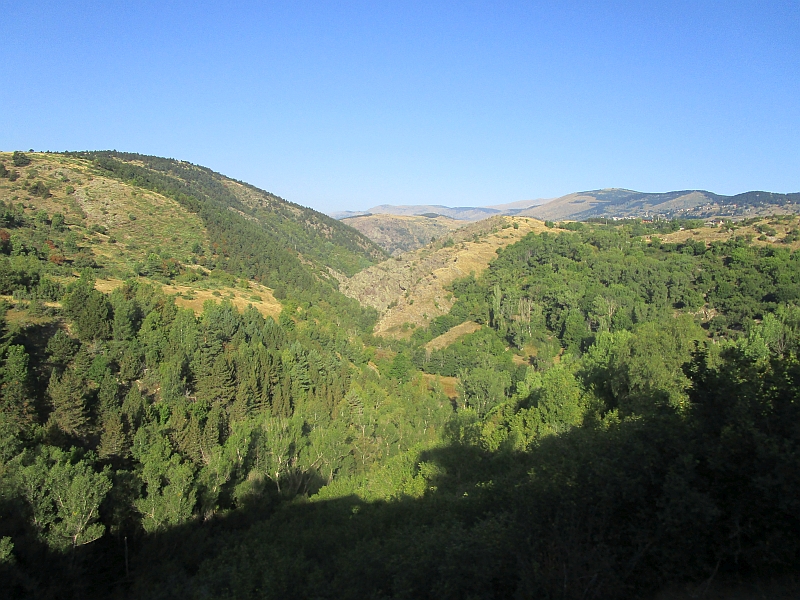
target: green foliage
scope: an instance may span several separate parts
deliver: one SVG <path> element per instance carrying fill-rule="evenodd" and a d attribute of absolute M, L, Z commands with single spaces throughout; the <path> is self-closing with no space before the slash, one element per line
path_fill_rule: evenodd
<path fill-rule="evenodd" d="M 593 224 L 528 237 L 504 250 L 482 275 L 454 283 L 455 308 L 403 341 L 367 337 L 357 325 L 367 313 L 340 314 L 328 284 L 285 283 L 285 308 L 276 322 L 252 308 L 239 312 L 229 301 L 207 302 L 199 317 L 154 287 L 130 280 L 108 296 L 95 290 L 91 271 L 61 289 L 30 238 L 9 236 L 4 276 L 15 297 L 61 297 L 63 307 L 38 323 L 17 324 L 21 311 L 12 310 L 4 327 L 0 378 L 0 567 L 15 596 L 111 597 L 121 584 L 140 597 L 650 597 L 666 586 L 743 573 L 794 574 L 800 545 L 797 404 L 800 338 L 798 256 L 787 248 L 754 248 L 743 239 L 717 244 L 646 244 L 634 234 L 643 223 Z M 423 344 L 467 320 L 482 326 L 445 348 L 427 351 Z M 234 271 L 220 263 L 208 279 L 232 279 Z M 125 539 L 130 547 L 129 578 L 123 580 Z M 329 298 L 317 307 L 309 300 L 324 290 Z M 7 208 L 9 224 L 19 217 L 15 208 Z M 203 256 L 217 261 L 217 247 Z"/>
<path fill-rule="evenodd" d="M 94 280 L 92 275 L 85 271 L 80 279 L 69 286 L 63 301 L 64 311 L 73 321 L 77 335 L 82 341 L 90 341 L 100 339 L 108 339 L 111 334 L 111 305 L 105 295 L 94 289 Z"/>
<path fill-rule="evenodd" d="M 482 417 L 486 415 L 490 409 L 504 401 L 511 386 L 511 380 L 509 374 L 504 371 L 497 371 L 490 368 L 477 367 L 467 371 L 463 371 L 460 378 L 462 388 L 461 393 L 466 405 L 474 410 L 478 416 Z"/>
<path fill-rule="evenodd" d="M 28 165 L 31 163 L 31 159 L 23 153 L 19 151 L 14 151 L 12 155 L 12 164 L 16 167 L 23 167 Z"/>
<path fill-rule="evenodd" d="M 96 473 L 86 459 L 77 460 L 74 454 L 51 447 L 42 447 L 20 471 L 21 484 L 32 513 L 32 521 L 38 532 L 52 549 L 63 550 L 94 542 L 103 535 L 105 528 L 99 521 L 99 507 L 112 485 L 107 472 Z"/>
<path fill-rule="evenodd" d="M 145 492 L 143 497 L 135 501 L 135 506 L 141 515 L 143 529 L 148 532 L 158 532 L 168 527 L 184 523 L 191 518 L 196 498 L 196 492 L 193 482 L 194 469 L 188 462 L 182 461 L 179 455 L 172 452 L 170 443 L 162 434 L 149 428 L 142 427 L 136 434 L 133 445 L 132 454 L 141 465 L 141 478 L 145 486 Z"/>

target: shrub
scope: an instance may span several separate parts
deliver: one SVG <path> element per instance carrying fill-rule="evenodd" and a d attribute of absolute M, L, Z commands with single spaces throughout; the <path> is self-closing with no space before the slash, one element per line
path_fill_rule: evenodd
<path fill-rule="evenodd" d="M 31 163 L 31 159 L 23 153 L 19 151 L 14 151 L 12 158 L 12 162 L 14 166 L 19 167 L 27 166 Z"/>
<path fill-rule="evenodd" d="M 29 191 L 32 195 L 41 197 L 46 198 L 50 196 L 50 191 L 48 187 L 41 181 L 37 181 L 29 187 Z"/>

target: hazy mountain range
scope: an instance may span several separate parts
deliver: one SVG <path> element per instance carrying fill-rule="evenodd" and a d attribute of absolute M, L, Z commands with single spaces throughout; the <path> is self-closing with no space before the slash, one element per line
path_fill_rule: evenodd
<path fill-rule="evenodd" d="M 800 212 L 800 193 L 778 193 L 759 191 L 752 191 L 730 196 L 722 195 L 703 190 L 687 190 L 658 193 L 647 193 L 624 189 L 613 188 L 572 193 L 555 199 L 525 200 L 507 204 L 476 207 L 450 207 L 438 205 L 380 205 L 364 211 L 344 211 L 329 213 L 333 218 L 340 219 L 375 214 L 410 216 L 424 216 L 440 215 L 459 220 L 476 221 L 497 215 L 526 216 L 549 220 L 582 220 L 601 217 L 661 217 L 668 218 L 685 217 L 690 218 L 741 217 L 768 214 L 776 212 Z"/>

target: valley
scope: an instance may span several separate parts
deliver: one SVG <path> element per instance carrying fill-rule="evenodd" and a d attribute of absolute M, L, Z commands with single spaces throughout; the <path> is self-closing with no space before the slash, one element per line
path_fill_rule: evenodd
<path fill-rule="evenodd" d="M 439 206 L 406 207 L 407 214 L 376 213 L 337 220 L 201 166 L 158 156 L 106 152 L 0 153 L 0 586 L 8 598 L 352 598 L 663 597 L 664 590 L 793 589 L 800 550 L 797 468 L 800 329 L 800 225 L 793 194 L 750 193 L 725 197 L 695 191 L 646 194 L 619 189 L 584 192 L 552 201 L 457 209 L 454 220 Z"/>

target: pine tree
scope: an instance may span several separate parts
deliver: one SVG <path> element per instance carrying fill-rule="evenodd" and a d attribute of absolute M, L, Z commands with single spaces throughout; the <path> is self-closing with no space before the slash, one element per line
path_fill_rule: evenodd
<path fill-rule="evenodd" d="M 49 340 L 46 349 L 50 362 L 62 368 L 71 361 L 74 356 L 78 346 L 78 342 L 69 337 L 63 330 L 59 329 Z"/>
<path fill-rule="evenodd" d="M 100 382 L 98 393 L 98 398 L 101 414 L 111 409 L 119 410 L 119 403 L 117 397 L 119 386 L 114 376 L 109 369 L 106 369 Z"/>
<path fill-rule="evenodd" d="M 122 413 L 128 425 L 129 431 L 133 432 L 139 429 L 143 424 L 151 419 L 150 408 L 145 399 L 142 395 L 137 385 L 134 383 L 125 398 L 122 405 Z"/>
<path fill-rule="evenodd" d="M 210 370 L 198 378 L 197 391 L 197 397 L 211 403 L 219 402 L 226 406 L 232 403 L 236 395 L 236 383 L 233 368 L 224 354 L 220 354 L 213 359 Z"/>
<path fill-rule="evenodd" d="M 21 430 L 28 429 L 33 423 L 36 417 L 34 408 L 30 397 L 28 367 L 28 356 L 23 346 L 19 345 L 13 345 L 8 347 L 6 361 L 2 369 L 2 398 L 0 402 L 0 411 L 6 414 L 9 421 L 13 423 Z"/>
<path fill-rule="evenodd" d="M 69 368 L 59 377 L 55 371 L 51 376 L 47 391 L 52 403 L 53 409 L 49 419 L 63 432 L 80 438 L 85 436 L 88 432 L 88 419 L 85 399 L 86 389 L 83 379 Z"/>
<path fill-rule="evenodd" d="M 172 429 L 172 438 L 174 443 L 181 454 L 196 464 L 202 464 L 202 431 L 197 416 L 193 414 L 188 414 L 184 406 L 174 406 L 170 420 L 170 425 Z"/>
<path fill-rule="evenodd" d="M 112 408 L 105 411 L 102 416 L 101 423 L 101 436 L 100 443 L 98 447 L 98 454 L 100 458 L 125 457 L 128 451 L 128 441 L 126 436 L 121 411 L 118 409 Z"/>

